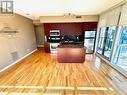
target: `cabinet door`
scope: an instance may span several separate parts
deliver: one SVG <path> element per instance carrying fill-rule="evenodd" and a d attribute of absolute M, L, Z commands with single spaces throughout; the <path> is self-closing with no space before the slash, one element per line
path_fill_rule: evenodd
<path fill-rule="evenodd" d="M 44 49 L 46 53 L 50 53 L 50 44 L 49 43 L 45 43 L 44 45 Z"/>

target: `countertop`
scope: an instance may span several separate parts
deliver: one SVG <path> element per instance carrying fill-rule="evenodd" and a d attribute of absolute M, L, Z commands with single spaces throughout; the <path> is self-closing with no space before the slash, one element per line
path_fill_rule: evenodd
<path fill-rule="evenodd" d="M 83 48 L 85 47 L 81 44 L 60 44 L 60 46 L 59 44 L 57 48 Z"/>

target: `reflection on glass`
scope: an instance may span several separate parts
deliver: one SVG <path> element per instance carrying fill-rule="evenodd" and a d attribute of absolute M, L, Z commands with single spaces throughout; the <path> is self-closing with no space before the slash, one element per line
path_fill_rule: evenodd
<path fill-rule="evenodd" d="M 127 47 L 118 47 L 117 52 L 118 52 L 116 58 L 115 56 L 114 62 L 116 62 L 116 66 L 117 65 L 127 71 Z"/>
<path fill-rule="evenodd" d="M 118 43 L 117 48 L 113 62 L 114 63 L 118 66 L 122 68 L 127 71 L 127 26 L 123 26 L 121 29 L 121 33 L 119 38 L 119 42 Z"/>
<path fill-rule="evenodd" d="M 84 41 L 84 45 L 86 48 L 86 53 L 93 53 L 94 49 L 94 46 L 95 42 L 94 44 L 95 40 L 95 35 L 96 31 L 85 31 L 85 35 L 84 39 L 85 37 Z"/>
<path fill-rule="evenodd" d="M 97 51 L 100 55 L 101 53 L 102 55 L 104 42 L 105 36 L 105 27 L 101 28 L 100 29 L 99 37 L 98 40 L 98 44 Z"/>
<path fill-rule="evenodd" d="M 104 50 L 104 56 L 107 56 L 105 57 L 110 58 L 111 50 L 112 46 L 112 42 L 113 42 L 116 30 L 116 27 L 114 26 L 110 27 L 107 27 L 106 35 L 105 39 Z"/>
<path fill-rule="evenodd" d="M 85 31 L 85 38 L 90 37 L 95 37 L 95 31 Z"/>
<path fill-rule="evenodd" d="M 94 39 L 85 39 L 85 41 L 84 45 L 85 45 L 87 49 L 86 50 L 87 53 L 89 53 L 93 52 L 94 43 Z"/>
<path fill-rule="evenodd" d="M 123 26 L 121 31 L 120 44 L 127 44 L 127 26 Z"/>

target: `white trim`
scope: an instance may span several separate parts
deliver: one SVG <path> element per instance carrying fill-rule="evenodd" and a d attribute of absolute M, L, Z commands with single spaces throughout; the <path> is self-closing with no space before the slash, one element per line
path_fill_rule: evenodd
<path fill-rule="evenodd" d="M 44 45 L 37 45 L 37 47 L 44 47 Z"/>
<path fill-rule="evenodd" d="M 107 60 L 97 53 L 96 54 L 97 56 L 101 58 L 101 59 L 107 63 L 115 69 L 126 77 L 127 77 L 127 72 L 121 68 L 111 63 Z"/>
<path fill-rule="evenodd" d="M 21 58 L 11 64 L 7 66 L 1 70 L 0 69 L 0 73 L 6 70 L 16 64 L 20 61 L 22 60 L 36 51 L 38 50 L 36 49 L 31 52 L 27 54 Z"/>
<path fill-rule="evenodd" d="M 100 30 L 99 23 L 98 21 L 98 25 L 96 33 L 95 46 L 94 51 L 94 55 L 96 53 L 97 49 L 98 42 Z"/>

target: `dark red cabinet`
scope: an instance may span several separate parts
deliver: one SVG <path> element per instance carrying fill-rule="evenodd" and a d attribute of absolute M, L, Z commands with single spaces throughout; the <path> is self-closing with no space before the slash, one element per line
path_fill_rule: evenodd
<path fill-rule="evenodd" d="M 83 25 L 84 29 L 85 30 L 97 30 L 97 26 L 98 22 L 84 22 L 84 27 Z"/>
<path fill-rule="evenodd" d="M 50 30 L 60 30 L 60 34 L 63 35 L 81 35 L 83 30 L 83 23 L 47 23 L 43 25 L 45 26 L 44 27 L 45 35 L 48 36 L 50 35 L 49 31 L 50 33 Z"/>
<path fill-rule="evenodd" d="M 50 53 L 50 43 L 46 42 L 45 44 L 44 42 L 44 49 L 46 53 Z"/>

